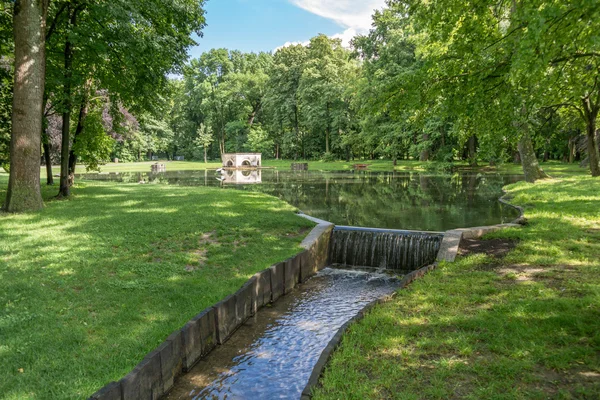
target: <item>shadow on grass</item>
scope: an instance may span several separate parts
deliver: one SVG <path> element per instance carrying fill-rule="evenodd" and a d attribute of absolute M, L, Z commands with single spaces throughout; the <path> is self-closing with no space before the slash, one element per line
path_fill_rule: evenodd
<path fill-rule="evenodd" d="M 236 290 L 252 274 L 298 252 L 301 239 L 296 233 L 312 224 L 295 216 L 291 207 L 275 198 L 261 194 L 213 189 L 163 186 L 112 185 L 100 184 L 84 184 L 69 201 L 50 201 L 44 210 L 35 214 L 5 215 L 0 216 L 0 379 L 0 394 L 6 399 L 85 398 L 110 380 L 118 380 L 172 332 L 200 311 Z M 202 242 L 201 237 L 211 234 L 211 242 Z M 56 188 L 44 189 L 46 197 Z M 207 257 L 200 260 L 199 251 Z"/>

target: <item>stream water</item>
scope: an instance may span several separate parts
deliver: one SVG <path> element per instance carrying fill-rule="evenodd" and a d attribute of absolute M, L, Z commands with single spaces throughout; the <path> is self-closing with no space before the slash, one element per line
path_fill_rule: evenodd
<path fill-rule="evenodd" d="M 146 173 L 124 173 L 80 174 L 77 178 L 122 182 L 145 182 L 165 184 L 214 186 L 263 192 L 280 198 L 309 215 L 341 225 L 395 229 L 442 231 L 456 228 L 497 224 L 511 221 L 519 215 L 517 211 L 498 202 L 504 185 L 521 180 L 522 176 L 512 175 L 463 173 L 447 174 L 435 174 L 415 172 L 398 172 L 356 171 L 334 172 L 306 171 L 284 171 L 264 169 L 260 170 L 248 170 L 226 171 L 222 174 L 213 170 L 199 171 L 176 171 L 156 174 Z"/>
<path fill-rule="evenodd" d="M 323 349 L 342 325 L 355 315 L 370 302 L 394 291 L 399 285 L 400 279 L 383 274 L 327 268 L 272 305 L 259 310 L 256 316 L 243 325 L 225 344 L 216 348 L 187 374 L 179 379 L 166 399 L 298 399 Z"/>

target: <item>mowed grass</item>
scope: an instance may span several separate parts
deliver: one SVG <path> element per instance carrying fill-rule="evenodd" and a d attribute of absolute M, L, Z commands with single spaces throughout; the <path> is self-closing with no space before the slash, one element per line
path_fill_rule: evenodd
<path fill-rule="evenodd" d="M 327 368 L 314 399 L 455 399 L 600 399 L 600 180 L 584 176 L 543 181 L 535 184 L 519 183 L 507 187 L 513 203 L 526 207 L 527 226 L 495 233 L 487 238 L 502 238 L 518 241 L 517 247 L 504 258 L 495 258 L 482 253 L 459 258 L 455 264 L 445 264 L 404 290 L 399 291 L 395 299 L 376 308 L 347 332 Z"/>
<path fill-rule="evenodd" d="M 16 215 L 0 214 L 0 399 L 78 399 L 87 397 L 110 381 L 120 379 L 171 333 L 199 312 L 234 292 L 253 274 L 300 251 L 299 244 L 313 224 L 295 215 L 293 207 L 273 197 L 261 194 L 241 191 L 156 185 L 119 185 L 80 182 L 69 201 L 48 201 L 42 212 Z M 0 174 L 0 197 L 4 198 L 7 176 Z M 48 200 L 58 189 L 44 187 L 44 195 Z"/>

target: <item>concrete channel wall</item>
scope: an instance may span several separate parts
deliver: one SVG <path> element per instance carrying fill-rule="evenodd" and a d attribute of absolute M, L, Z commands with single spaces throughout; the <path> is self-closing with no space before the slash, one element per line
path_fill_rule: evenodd
<path fill-rule="evenodd" d="M 328 265 L 328 257 L 329 245 L 333 224 L 300 214 L 318 224 L 300 244 L 305 250 L 294 256 L 254 275 L 234 294 L 227 297 L 218 303 L 206 309 L 193 318 L 182 328 L 174 332 L 156 349 L 150 353 L 128 374 L 118 382 L 111 382 L 89 398 L 95 400 L 139 400 L 158 399 L 170 391 L 179 375 L 189 371 L 195 364 L 217 346 L 226 342 L 229 338 L 244 322 L 255 314 L 259 309 L 291 291 L 295 286 L 309 278 Z"/>

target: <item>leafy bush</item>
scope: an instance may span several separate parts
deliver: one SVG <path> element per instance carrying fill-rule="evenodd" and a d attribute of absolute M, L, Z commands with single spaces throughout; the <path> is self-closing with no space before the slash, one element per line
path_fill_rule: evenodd
<path fill-rule="evenodd" d="M 321 158 L 321 161 L 326 162 L 332 162 L 336 161 L 336 159 L 335 155 L 330 152 L 327 152 L 323 154 Z"/>

